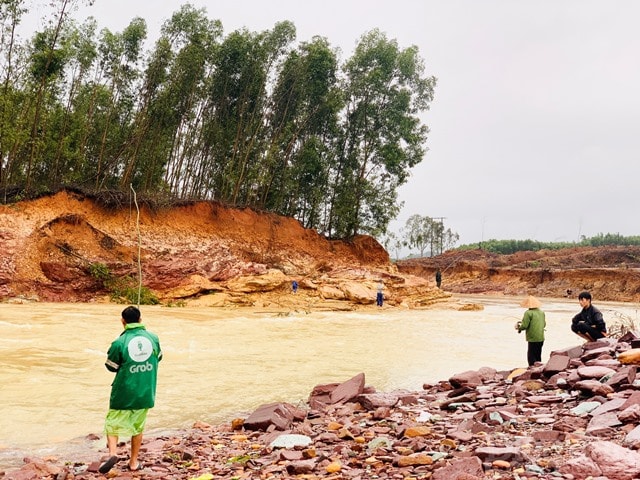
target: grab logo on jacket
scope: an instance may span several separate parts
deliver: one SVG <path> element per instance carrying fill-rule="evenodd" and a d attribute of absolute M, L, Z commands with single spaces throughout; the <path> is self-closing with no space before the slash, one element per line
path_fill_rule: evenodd
<path fill-rule="evenodd" d="M 136 362 L 145 362 L 152 355 L 153 351 L 153 347 L 151 341 L 147 337 L 141 336 L 136 336 L 130 340 L 127 347 L 130 358 Z"/>

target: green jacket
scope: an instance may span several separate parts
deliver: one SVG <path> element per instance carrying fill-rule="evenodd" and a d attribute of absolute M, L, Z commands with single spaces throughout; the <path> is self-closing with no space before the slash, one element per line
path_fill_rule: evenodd
<path fill-rule="evenodd" d="M 147 331 L 144 325 L 139 322 L 125 325 L 125 330 L 110 346 L 105 364 L 107 369 L 117 373 L 112 384 L 110 399 L 110 409 L 121 410 L 132 410 L 152 408 L 155 403 L 158 363 L 163 358 L 158 338 L 154 333 Z"/>
<path fill-rule="evenodd" d="M 538 308 L 530 308 L 525 312 L 518 331 L 526 331 L 526 342 L 544 342 L 544 330 L 546 326 L 545 313 Z"/>

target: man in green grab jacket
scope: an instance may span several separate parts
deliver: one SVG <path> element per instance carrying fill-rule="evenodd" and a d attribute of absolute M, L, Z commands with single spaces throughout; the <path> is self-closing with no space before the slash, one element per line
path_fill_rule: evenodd
<path fill-rule="evenodd" d="M 130 470 L 138 470 L 142 468 L 138 460 L 148 410 L 154 406 L 156 390 L 158 364 L 162 358 L 162 353 L 157 335 L 147 330 L 140 320 L 140 310 L 132 305 L 123 310 L 121 320 L 124 330 L 109 348 L 105 365 L 108 370 L 116 373 L 111 389 L 109 409 L 105 422 L 105 428 L 109 457 L 99 468 L 100 473 L 107 473 L 119 460 L 116 454 L 119 436 L 131 436 L 131 452 L 128 466 Z"/>
<path fill-rule="evenodd" d="M 516 329 L 519 333 L 526 330 L 526 340 L 528 344 L 527 358 L 529 367 L 533 365 L 537 362 L 541 362 L 542 349 L 544 341 L 544 332 L 546 325 L 545 314 L 540 308 L 541 304 L 539 300 L 533 296 L 529 295 L 520 305 L 527 308 L 521 321 L 516 324 Z"/>

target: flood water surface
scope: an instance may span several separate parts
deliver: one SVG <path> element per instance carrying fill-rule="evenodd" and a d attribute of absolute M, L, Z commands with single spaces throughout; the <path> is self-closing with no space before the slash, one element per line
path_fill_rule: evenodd
<path fill-rule="evenodd" d="M 512 325 L 522 317 L 524 309 L 518 306 L 520 298 L 460 297 L 463 302 L 484 304 L 482 311 L 432 310 L 409 310 L 373 307 L 355 312 L 320 312 L 288 315 L 244 309 L 142 307 L 143 323 L 160 337 L 164 358 L 160 365 L 156 406 L 148 415 L 147 432 L 186 428 L 198 420 L 214 424 L 248 413 L 263 403 L 279 401 L 305 403 L 313 387 L 323 383 L 342 382 L 364 371 L 367 384 L 382 392 L 400 388 L 420 391 L 423 384 L 447 379 L 457 372 L 488 366 L 501 371 L 526 366 L 526 343 L 523 334 L 518 335 Z M 0 304 L 0 467 L 15 466 L 26 452 L 66 451 L 90 434 L 101 436 L 113 376 L 104 366 L 108 346 L 121 333 L 120 314 L 123 306 L 110 304 Z M 580 309 L 576 300 L 542 300 L 547 317 L 546 340 L 543 351 L 544 362 L 552 351 L 582 343 L 569 329 L 570 319 Z M 595 303 L 609 320 L 621 315 L 636 320 L 638 305 Z M 104 439 L 87 448 L 103 448 Z"/>

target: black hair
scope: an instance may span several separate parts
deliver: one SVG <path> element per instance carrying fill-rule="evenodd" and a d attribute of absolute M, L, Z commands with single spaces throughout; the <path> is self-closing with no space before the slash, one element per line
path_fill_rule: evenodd
<path fill-rule="evenodd" d="M 133 306 L 129 306 L 122 311 L 122 317 L 127 324 L 134 323 L 138 323 L 140 319 L 141 314 L 138 308 Z"/>
<path fill-rule="evenodd" d="M 583 291 L 578 295 L 578 299 L 583 299 L 592 300 L 592 298 L 591 294 L 587 291 Z"/>

